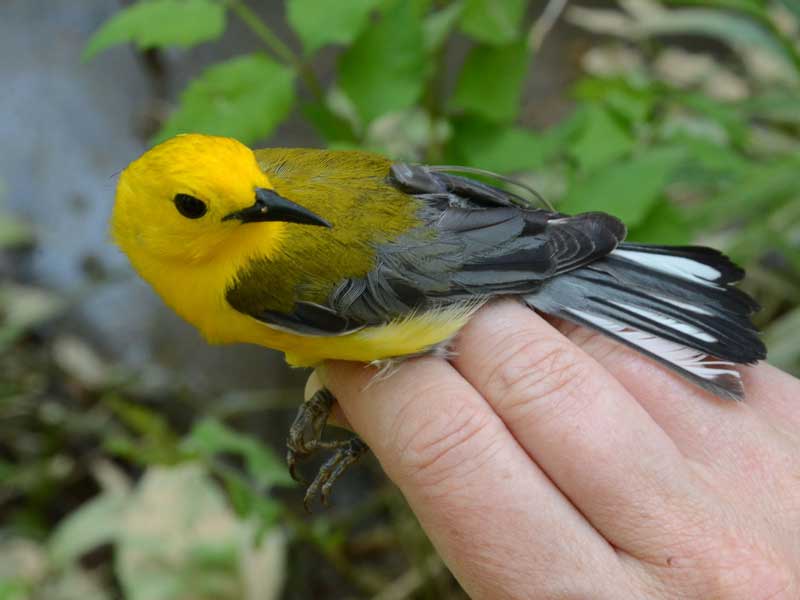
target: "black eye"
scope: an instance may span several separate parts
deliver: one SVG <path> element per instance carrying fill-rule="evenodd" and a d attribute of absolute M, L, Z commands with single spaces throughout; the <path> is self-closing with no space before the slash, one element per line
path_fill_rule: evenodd
<path fill-rule="evenodd" d="M 196 219 L 202 217 L 207 211 L 207 205 L 202 201 L 190 195 L 179 193 L 174 198 L 174 203 L 179 213 L 185 217 L 192 219 Z"/>

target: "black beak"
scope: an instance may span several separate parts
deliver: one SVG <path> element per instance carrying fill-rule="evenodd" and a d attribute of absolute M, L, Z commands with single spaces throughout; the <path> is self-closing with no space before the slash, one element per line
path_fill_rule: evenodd
<path fill-rule="evenodd" d="M 255 194 L 255 204 L 245 209 L 228 214 L 222 220 L 236 219 L 244 223 L 275 221 L 280 221 L 319 226 L 332 227 L 329 222 L 305 208 L 279 195 L 275 191 L 263 188 L 257 188 Z"/>

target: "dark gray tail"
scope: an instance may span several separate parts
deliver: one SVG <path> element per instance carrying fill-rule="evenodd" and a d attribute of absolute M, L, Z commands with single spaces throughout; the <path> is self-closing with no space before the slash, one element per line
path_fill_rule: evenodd
<path fill-rule="evenodd" d="M 742 279 L 743 271 L 722 254 L 712 249 L 701 247 L 673 247 L 623 243 L 607 257 L 549 280 L 534 294 L 526 296 L 527 303 L 540 310 L 597 330 L 648 355 L 704 388 L 720 396 L 741 400 L 744 394 L 740 376 L 734 363 L 751 364 L 766 357 L 766 350 L 748 316 L 759 307 L 747 294 L 730 285 Z"/>

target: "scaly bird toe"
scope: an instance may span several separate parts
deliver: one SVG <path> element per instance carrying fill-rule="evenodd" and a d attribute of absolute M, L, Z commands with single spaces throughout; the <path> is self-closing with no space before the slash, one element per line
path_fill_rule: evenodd
<path fill-rule="evenodd" d="M 304 506 L 310 513 L 310 504 L 318 496 L 323 505 L 327 505 L 333 485 L 350 466 L 356 462 L 368 449 L 367 445 L 358 437 L 342 441 L 323 441 L 321 438 L 335 399 L 329 390 L 323 388 L 318 391 L 306 402 L 301 405 L 288 434 L 286 459 L 290 474 L 294 480 L 303 483 L 307 482 L 297 471 L 298 463 L 320 450 L 330 450 L 334 452 L 322 466 L 314 479 L 307 489 L 304 499 Z"/>
<path fill-rule="evenodd" d="M 310 505 L 317 496 L 324 506 L 328 505 L 331 491 L 334 484 L 339 478 L 369 450 L 368 446 L 357 436 L 343 442 L 336 442 L 337 449 L 334 453 L 320 468 L 314 480 L 308 487 L 304 499 L 304 505 L 307 512 L 311 512 Z"/>

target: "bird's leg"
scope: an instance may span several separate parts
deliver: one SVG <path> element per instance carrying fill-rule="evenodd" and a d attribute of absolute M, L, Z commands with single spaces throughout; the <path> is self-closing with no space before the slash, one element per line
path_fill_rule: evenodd
<path fill-rule="evenodd" d="M 323 505 L 327 506 L 332 486 L 347 469 L 358 461 L 362 455 L 370 449 L 357 435 L 345 441 L 340 443 L 333 454 L 320 468 L 313 482 L 308 486 L 304 499 L 304 504 L 306 511 L 310 512 L 310 504 L 318 495 Z"/>
<path fill-rule="evenodd" d="M 321 449 L 334 451 L 332 456 L 324 463 L 307 489 L 304 500 L 307 511 L 312 500 L 318 495 L 323 503 L 327 504 L 331 489 L 337 479 L 368 450 L 368 446 L 357 436 L 345 441 L 323 441 L 321 438 L 335 399 L 329 390 L 322 388 L 300 406 L 298 413 L 290 429 L 287 441 L 287 461 L 291 475 L 296 481 L 302 481 L 296 470 L 298 460 L 304 459 Z"/>
<path fill-rule="evenodd" d="M 296 464 L 298 460 L 306 458 L 314 453 L 323 444 L 321 437 L 335 399 L 328 389 L 322 388 L 299 407 L 297 415 L 290 428 L 287 440 L 287 461 L 291 475 L 296 481 L 303 482 L 303 480 L 296 471 Z"/>

